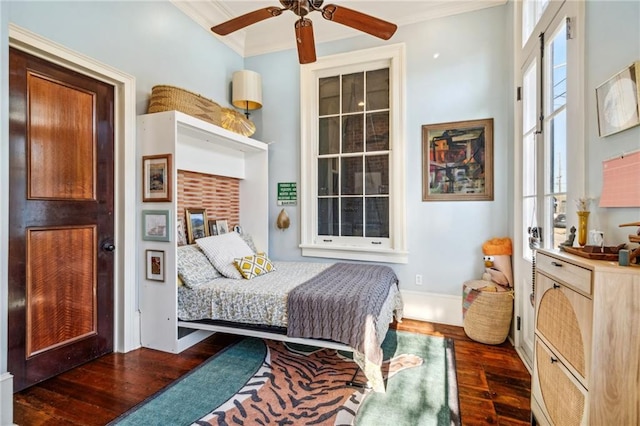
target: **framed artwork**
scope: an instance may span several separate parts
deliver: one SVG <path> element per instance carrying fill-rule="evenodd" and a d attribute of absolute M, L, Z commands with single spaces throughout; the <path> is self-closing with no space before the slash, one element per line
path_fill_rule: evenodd
<path fill-rule="evenodd" d="M 211 236 L 215 236 L 218 235 L 218 229 L 215 220 L 208 220 L 209 235 Z"/>
<path fill-rule="evenodd" d="M 182 218 L 179 218 L 177 222 L 177 244 L 178 246 L 182 246 L 187 244 L 187 237 L 185 232 L 184 221 Z"/>
<path fill-rule="evenodd" d="M 189 244 L 194 244 L 196 239 L 205 237 L 209 235 L 208 223 L 205 209 L 199 208 L 191 208 L 185 210 L 187 231 L 187 240 Z"/>
<path fill-rule="evenodd" d="M 143 202 L 170 202 L 172 194 L 171 185 L 172 185 L 171 178 L 171 154 L 156 155 L 143 156 L 142 160 L 143 180 Z"/>
<path fill-rule="evenodd" d="M 423 201 L 489 201 L 494 199 L 493 186 L 493 118 L 426 125 L 422 125 L 422 177 Z"/>
<path fill-rule="evenodd" d="M 640 124 L 640 61 L 636 61 L 628 67 L 618 73 L 596 88 L 597 112 L 598 117 L 599 135 L 602 137 L 611 135 L 622 131 Z"/>
<path fill-rule="evenodd" d="M 227 220 L 216 220 L 216 224 L 218 232 L 218 234 L 224 234 L 229 232 L 229 230 Z"/>
<path fill-rule="evenodd" d="M 164 274 L 165 266 L 164 267 L 165 251 L 155 250 L 145 250 L 146 260 L 146 280 L 160 281 L 165 282 L 165 272 Z"/>
<path fill-rule="evenodd" d="M 168 210 L 143 210 L 142 212 L 143 232 L 142 239 L 152 241 L 163 241 L 167 242 L 170 241 L 171 230 L 169 212 Z"/>

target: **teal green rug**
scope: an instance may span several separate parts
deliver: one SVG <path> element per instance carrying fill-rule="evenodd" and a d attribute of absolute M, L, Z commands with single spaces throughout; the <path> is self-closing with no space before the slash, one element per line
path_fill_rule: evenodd
<path fill-rule="evenodd" d="M 112 422 L 111 425 L 267 425 L 389 425 L 398 426 L 459 425 L 460 421 L 453 341 L 447 338 L 390 330 L 383 344 L 385 359 L 383 373 L 386 379 L 386 393 L 377 393 L 348 385 L 350 381 L 361 382 L 365 379 L 349 354 L 332 350 L 252 338 L 246 338 L 214 356 L 188 374 Z"/>

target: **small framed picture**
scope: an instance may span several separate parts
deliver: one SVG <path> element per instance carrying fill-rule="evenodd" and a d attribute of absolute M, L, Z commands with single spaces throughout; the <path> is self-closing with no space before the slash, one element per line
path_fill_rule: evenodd
<path fill-rule="evenodd" d="M 158 250 L 145 250 L 146 258 L 146 280 L 158 281 L 165 282 L 164 266 L 165 252 Z"/>
<path fill-rule="evenodd" d="M 171 154 L 156 155 L 143 156 L 142 162 L 143 178 L 143 202 L 170 202 L 172 197 L 171 180 Z"/>
<path fill-rule="evenodd" d="M 216 220 L 217 230 L 218 230 L 218 234 L 225 234 L 229 232 L 227 220 Z"/>
<path fill-rule="evenodd" d="M 198 208 L 185 209 L 187 230 L 187 239 L 189 244 L 194 244 L 196 239 L 209 236 L 209 232 L 207 218 L 205 209 Z"/>
<path fill-rule="evenodd" d="M 142 213 L 143 231 L 142 240 L 159 241 L 169 242 L 171 233 L 169 210 L 143 210 Z"/>
<path fill-rule="evenodd" d="M 218 229 L 215 220 L 208 220 L 208 224 L 209 234 L 210 236 L 214 236 L 218 235 Z"/>
<path fill-rule="evenodd" d="M 187 237 L 185 232 L 184 221 L 181 217 L 177 221 L 177 244 L 178 246 L 182 246 L 187 244 Z"/>

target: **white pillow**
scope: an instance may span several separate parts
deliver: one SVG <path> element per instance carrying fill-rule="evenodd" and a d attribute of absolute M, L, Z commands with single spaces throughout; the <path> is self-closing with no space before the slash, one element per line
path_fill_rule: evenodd
<path fill-rule="evenodd" d="M 223 275 L 228 278 L 239 279 L 244 279 L 234 262 L 235 258 L 254 255 L 254 253 L 237 232 L 233 232 L 197 239 L 196 242 L 216 269 Z"/>

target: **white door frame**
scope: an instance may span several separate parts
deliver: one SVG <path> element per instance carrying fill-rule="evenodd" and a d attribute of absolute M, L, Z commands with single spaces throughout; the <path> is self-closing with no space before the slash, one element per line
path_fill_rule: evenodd
<path fill-rule="evenodd" d="M 137 305 L 136 224 L 136 216 L 125 212 L 136 212 L 136 138 L 135 81 L 134 77 L 15 25 L 9 24 L 8 33 L 10 46 L 104 82 L 114 86 L 114 175 L 115 179 L 114 196 L 114 215 L 115 223 L 114 242 L 116 246 L 114 265 L 114 352 L 126 352 L 140 347 L 140 319 Z M 12 375 L 0 371 L 0 414 L 0 425 L 12 423 L 12 392 L 6 392 L 12 390 Z M 0 232 L 0 249 L 1 257 L 0 271 L 7 271 L 7 224 L 3 223 Z M 0 181 L 2 189 L 8 189 L 8 161 L 2 161 L 0 165 Z M 8 153 L 7 143 L 0 147 L 0 157 L 7 159 Z M 3 347 L 0 359 L 6 360 L 7 346 Z M 7 209 L 7 200 L 2 200 L 2 210 Z M 7 311 L 0 313 L 6 319 Z M 6 293 L 2 293 L 0 297 L 7 298 Z M 7 305 L 5 300 L 0 306 Z"/>

